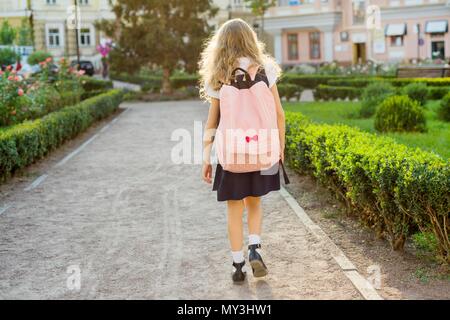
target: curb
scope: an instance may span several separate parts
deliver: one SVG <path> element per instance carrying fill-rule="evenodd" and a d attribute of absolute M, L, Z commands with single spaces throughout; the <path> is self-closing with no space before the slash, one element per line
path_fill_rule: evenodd
<path fill-rule="evenodd" d="M 384 300 L 378 293 L 371 283 L 360 274 L 353 263 L 346 257 L 344 253 L 328 236 L 319 225 L 312 221 L 305 211 L 285 188 L 281 185 L 280 193 L 284 199 L 306 227 L 317 239 L 323 241 L 330 254 L 353 285 L 366 300 Z"/>

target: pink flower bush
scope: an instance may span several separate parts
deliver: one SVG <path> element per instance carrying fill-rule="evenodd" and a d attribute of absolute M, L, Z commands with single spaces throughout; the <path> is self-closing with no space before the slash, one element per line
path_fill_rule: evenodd
<path fill-rule="evenodd" d="M 82 91 L 80 76 L 84 73 L 71 70 L 66 59 L 61 59 L 59 69 L 55 72 L 51 67 L 52 58 L 47 58 L 46 60 L 39 63 L 41 67 L 41 72 L 37 75 L 24 79 L 9 67 L 4 72 L 0 72 L 0 127 L 12 125 L 26 120 L 39 118 L 50 112 L 54 111 L 65 106 L 74 104 L 79 102 Z"/>

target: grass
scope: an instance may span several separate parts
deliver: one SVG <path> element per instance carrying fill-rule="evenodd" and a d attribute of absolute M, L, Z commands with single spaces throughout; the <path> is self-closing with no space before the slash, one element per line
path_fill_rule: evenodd
<path fill-rule="evenodd" d="M 362 119 L 357 117 L 360 107 L 360 102 L 334 101 L 336 102 L 292 102 L 284 103 L 284 110 L 289 111 L 300 112 L 312 120 L 319 123 L 338 124 L 344 124 L 357 127 L 365 131 L 378 134 L 375 130 L 373 124 L 374 118 Z M 428 132 L 424 133 L 388 133 L 383 135 L 391 137 L 400 143 L 413 147 L 417 147 L 427 151 L 434 152 L 447 159 L 450 159 L 450 123 L 444 122 L 437 119 L 436 111 L 439 106 L 439 101 L 429 101 L 426 106 L 426 115 Z"/>

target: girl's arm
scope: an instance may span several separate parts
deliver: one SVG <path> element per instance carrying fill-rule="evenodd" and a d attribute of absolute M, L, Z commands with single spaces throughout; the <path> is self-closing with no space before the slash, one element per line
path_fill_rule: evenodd
<path fill-rule="evenodd" d="M 220 115 L 220 106 L 219 99 L 211 98 L 211 105 L 209 109 L 208 117 L 206 122 L 203 140 L 203 156 L 202 177 L 205 182 L 210 183 L 212 182 L 212 168 L 210 159 L 211 157 L 211 151 L 214 139 L 215 132 L 218 126 Z"/>
<path fill-rule="evenodd" d="M 276 106 L 277 118 L 280 142 L 280 154 L 282 162 L 284 162 L 285 139 L 285 116 L 283 108 L 280 99 L 276 84 L 274 84 L 271 88 L 275 101 Z"/>

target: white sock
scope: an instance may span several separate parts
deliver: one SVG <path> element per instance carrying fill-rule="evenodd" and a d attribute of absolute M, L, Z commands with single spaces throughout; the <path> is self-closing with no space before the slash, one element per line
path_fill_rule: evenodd
<path fill-rule="evenodd" d="M 236 263 L 240 263 L 244 261 L 244 255 L 242 250 L 238 251 L 233 251 L 231 252 L 233 259 L 234 262 Z"/>
<path fill-rule="evenodd" d="M 261 242 L 260 236 L 255 234 L 249 234 L 248 238 L 249 242 L 249 245 L 260 244 Z"/>

